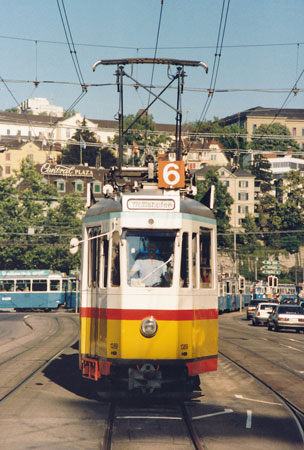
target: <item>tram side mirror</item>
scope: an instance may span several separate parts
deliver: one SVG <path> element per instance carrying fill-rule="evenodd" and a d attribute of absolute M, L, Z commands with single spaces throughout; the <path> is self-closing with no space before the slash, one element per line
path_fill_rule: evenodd
<path fill-rule="evenodd" d="M 214 184 L 213 186 L 212 184 L 209 189 L 205 194 L 204 196 L 200 201 L 200 203 L 204 204 L 206 206 L 210 209 L 212 210 L 214 207 L 215 188 Z"/>
<path fill-rule="evenodd" d="M 73 237 L 70 242 L 70 247 L 69 249 L 71 254 L 76 254 L 78 252 L 79 246 L 79 241 L 77 237 Z"/>

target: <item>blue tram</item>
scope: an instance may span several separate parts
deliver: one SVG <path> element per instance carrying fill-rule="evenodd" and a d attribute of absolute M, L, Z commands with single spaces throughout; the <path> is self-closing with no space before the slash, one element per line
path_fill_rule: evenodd
<path fill-rule="evenodd" d="M 0 270 L 0 309 L 13 309 L 17 311 L 34 310 L 45 310 L 58 309 L 59 307 L 72 308 L 76 308 L 77 292 L 77 280 L 75 276 L 68 276 L 59 272 L 50 270 Z"/>
<path fill-rule="evenodd" d="M 244 277 L 240 276 L 236 277 L 234 276 L 230 276 L 219 280 L 218 287 L 218 309 L 220 314 L 226 312 L 231 312 L 236 311 L 247 306 L 251 298 L 251 289 L 250 285 L 246 284 Z"/>

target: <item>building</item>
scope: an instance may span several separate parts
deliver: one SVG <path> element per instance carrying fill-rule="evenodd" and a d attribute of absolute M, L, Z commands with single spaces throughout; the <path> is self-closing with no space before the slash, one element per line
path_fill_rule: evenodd
<path fill-rule="evenodd" d="M 46 98 L 31 98 L 33 99 L 28 99 L 21 103 L 19 107 L 19 110 L 26 113 L 31 113 L 35 115 L 44 114 L 51 116 L 58 117 L 62 117 L 65 111 L 63 107 L 57 106 L 50 104 Z"/>
<path fill-rule="evenodd" d="M 61 149 L 57 150 L 54 145 L 51 150 L 42 146 L 40 142 L 28 141 L 30 142 L 16 141 L 11 140 L 1 145 L 0 156 L 0 179 L 6 178 L 10 176 L 14 175 L 14 171 L 18 171 L 20 168 L 22 160 L 27 158 L 35 164 L 42 164 L 46 162 L 50 162 L 55 163 L 61 156 Z"/>
<path fill-rule="evenodd" d="M 55 185 L 60 196 L 74 192 L 80 193 L 83 198 L 87 200 L 87 205 L 89 205 L 91 201 L 91 193 L 96 201 L 103 197 L 103 189 L 105 173 L 108 172 L 103 168 L 95 168 L 84 165 L 63 165 L 50 162 L 47 162 L 43 164 L 37 164 L 36 167 L 37 172 L 43 177 L 42 181 L 46 181 Z"/>
<path fill-rule="evenodd" d="M 187 167 L 190 171 L 194 171 L 200 169 L 206 165 L 213 166 L 227 166 L 229 162 L 224 153 L 222 145 L 214 139 L 207 140 L 207 139 L 202 142 L 194 141 L 186 157 Z M 188 139 L 185 139 L 184 146 L 187 148 Z"/>
<path fill-rule="evenodd" d="M 242 228 L 242 220 L 245 218 L 246 214 L 255 214 L 255 176 L 248 171 L 243 169 L 221 166 L 219 167 L 215 167 L 219 175 L 219 179 L 227 188 L 228 193 L 230 194 L 234 202 L 231 206 L 231 213 L 230 224 L 233 229 L 238 229 Z M 194 172 L 197 180 L 204 179 L 207 171 L 210 167 L 206 166 Z"/>
<path fill-rule="evenodd" d="M 78 113 L 68 118 L 38 115 L 9 113 L 0 111 L 0 143 L 12 139 L 22 139 L 25 141 L 36 139 L 40 139 L 50 145 L 57 143 L 64 147 L 71 139 L 76 132 L 82 125 L 84 118 L 86 122 L 86 128 L 93 132 L 101 146 L 108 144 L 109 139 L 112 139 L 118 132 L 118 122 L 114 120 L 105 120 L 87 119 L 82 114 Z M 175 126 L 170 124 L 155 124 L 156 130 L 161 133 L 168 134 L 168 136 L 174 136 L 175 132 Z"/>
<path fill-rule="evenodd" d="M 301 149 L 304 150 L 304 109 L 283 109 L 273 108 L 255 107 L 224 118 L 219 121 L 220 125 L 226 126 L 236 124 L 241 128 L 245 128 L 249 138 L 260 125 L 267 125 L 273 123 L 280 124 L 286 126 L 290 132 L 291 135 L 300 146 Z"/>

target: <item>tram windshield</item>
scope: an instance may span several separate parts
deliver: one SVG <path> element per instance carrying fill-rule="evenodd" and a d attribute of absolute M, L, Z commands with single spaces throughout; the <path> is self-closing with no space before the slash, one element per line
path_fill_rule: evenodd
<path fill-rule="evenodd" d="M 154 232 L 139 230 L 135 231 L 128 231 L 126 235 L 128 262 L 127 268 L 128 270 L 128 284 L 133 287 L 170 287 L 172 283 L 174 244 L 176 236 L 176 232 Z"/>

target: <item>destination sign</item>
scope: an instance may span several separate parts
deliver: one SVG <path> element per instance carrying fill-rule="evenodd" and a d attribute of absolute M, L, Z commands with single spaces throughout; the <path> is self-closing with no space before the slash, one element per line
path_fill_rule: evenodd
<path fill-rule="evenodd" d="M 128 199 L 127 204 L 127 208 L 130 210 L 156 210 L 171 211 L 175 209 L 175 200 L 173 199 L 164 199 L 158 200 L 160 199 Z"/>

